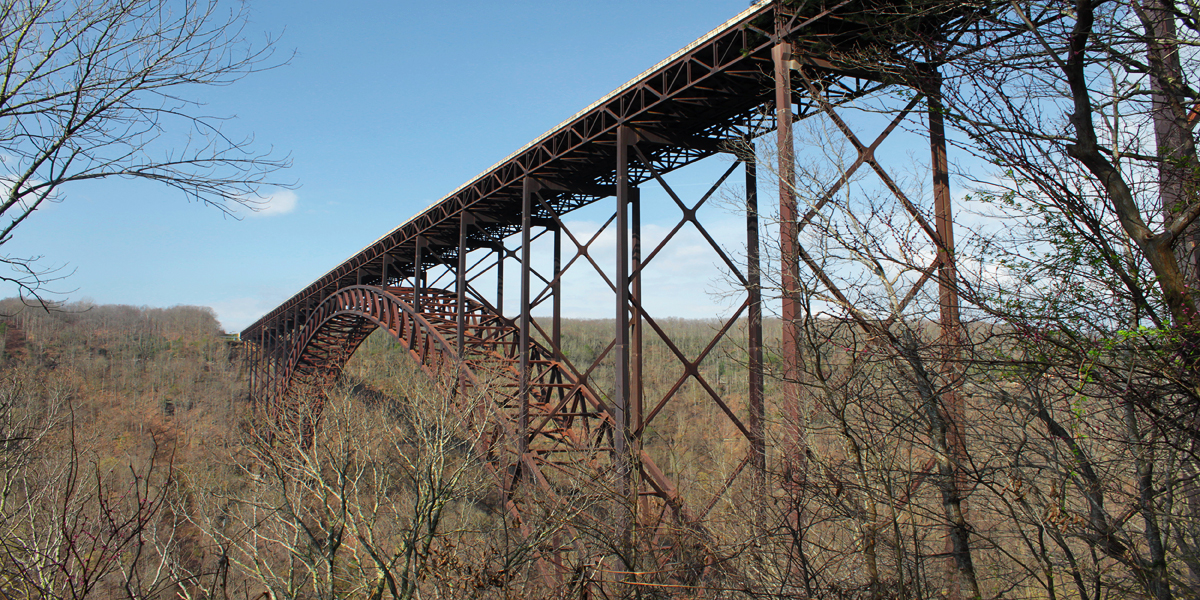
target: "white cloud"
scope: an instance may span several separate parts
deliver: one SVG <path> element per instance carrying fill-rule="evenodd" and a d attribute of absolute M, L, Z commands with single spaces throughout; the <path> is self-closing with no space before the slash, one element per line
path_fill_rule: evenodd
<path fill-rule="evenodd" d="M 258 319 L 276 307 L 282 300 L 277 295 L 273 298 L 246 297 L 232 298 L 209 303 L 210 307 L 215 311 L 222 326 L 228 333 L 237 332 L 252 324 Z M 282 296 L 284 300 L 287 296 Z"/>
<path fill-rule="evenodd" d="M 266 195 L 259 199 L 255 199 L 251 206 L 257 209 L 250 212 L 250 216 L 261 217 L 271 217 L 286 214 L 291 212 L 295 209 L 298 199 L 297 195 L 293 191 L 284 189 Z"/>

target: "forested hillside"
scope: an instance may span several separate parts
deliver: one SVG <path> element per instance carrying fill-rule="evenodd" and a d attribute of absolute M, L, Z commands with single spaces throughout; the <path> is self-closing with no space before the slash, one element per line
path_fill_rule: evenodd
<path fill-rule="evenodd" d="M 586 526 L 610 509 L 613 497 L 595 493 L 597 482 L 575 482 L 573 502 L 547 502 L 520 524 L 509 519 L 494 479 L 471 454 L 472 445 L 488 433 L 472 422 L 451 390 L 426 377 L 388 336 L 376 333 L 361 346 L 328 396 L 311 446 L 272 426 L 248 400 L 240 345 L 223 334 L 210 309 L 191 307 L 161 309 L 73 304 L 47 314 L 6 300 L 0 386 L 0 590 L 6 598 L 578 598 L 580 580 L 546 588 L 536 560 L 548 548 L 574 542 L 600 550 L 619 547 L 604 531 Z M 1068 360 L 1035 355 L 1027 331 L 980 323 L 968 330 L 974 361 L 957 385 L 967 404 L 968 502 L 976 572 L 987 597 L 1048 598 L 1142 597 L 1146 569 L 1163 568 L 1178 597 L 1187 597 L 1198 568 L 1194 438 L 1187 423 L 1150 420 L 1141 408 L 1105 392 L 1110 361 L 1145 380 L 1157 367 L 1110 343 L 1089 354 L 1093 372 L 1067 370 Z M 708 546 L 694 550 L 722 557 L 724 564 L 684 592 L 661 586 L 653 597 L 750 598 L 762 589 L 815 590 L 818 598 L 936 597 L 945 580 L 944 489 L 920 389 L 900 376 L 851 323 L 817 319 L 806 324 L 798 415 L 785 412 L 778 379 L 768 382 L 768 499 L 754 504 L 750 478 L 743 478 L 709 510 Z M 704 392 L 685 386 L 648 428 L 644 448 L 672 477 L 681 478 L 684 501 L 700 507 L 736 469 L 747 448 Z M 736 413 L 746 411 L 744 350 L 738 328 L 700 367 Z M 562 346 L 572 362 L 587 364 L 612 340 L 612 321 L 565 321 Z M 664 395 L 683 371 L 661 340 L 646 339 L 645 398 Z M 687 357 L 700 352 L 719 325 L 712 322 L 672 320 L 662 324 Z M 911 335 L 935 337 L 935 327 L 922 326 Z M 473 398 L 467 405 L 488 411 L 487 398 Z M 802 440 L 802 456 L 785 454 Z"/>
<path fill-rule="evenodd" d="M 241 345 L 224 334 L 210 309 L 197 307 L 149 308 L 68 304 L 48 313 L 10 300 L 0 304 L 5 345 L 0 371 L 0 431 L 3 486 L 0 490 L 0 588 L 7 598 L 260 598 L 475 597 L 559 597 L 567 591 L 541 588 L 531 550 L 584 511 L 600 509 L 598 498 L 573 506 L 546 506 L 542 521 L 511 532 L 493 480 L 468 454 L 474 432 L 451 407 L 450 393 L 429 380 L 387 335 L 374 334 L 358 351 L 328 399 L 314 446 L 305 448 L 277 433 L 248 400 Z M 728 470 L 740 448 L 725 448 L 715 409 L 700 390 L 682 390 L 677 403 L 658 422 L 649 443 L 667 466 L 685 461 L 708 463 L 715 477 Z M 585 365 L 612 339 L 612 321 L 565 321 L 564 347 L 569 359 Z M 704 371 L 736 403 L 744 403 L 745 377 L 736 378 L 743 349 L 731 344 Z M 647 342 L 647 395 L 664 393 L 676 376 L 663 343 Z M 714 322 L 672 320 L 665 324 L 683 351 L 695 355 L 714 334 Z M 611 377 L 611 364 L 601 363 L 602 377 Z"/>
<path fill-rule="evenodd" d="M 4 322 L 5 345 L 0 377 L 0 436 L 3 440 L 0 534 L 4 549 L 0 586 L 9 597 L 117 597 L 167 589 L 206 554 L 200 532 L 188 524 L 187 515 L 178 513 L 180 484 L 190 469 L 213 460 L 213 444 L 230 438 L 247 417 L 239 357 L 226 341 L 211 310 L 192 306 L 164 309 L 68 304 L 48 313 L 11 300 L 3 302 Z"/>

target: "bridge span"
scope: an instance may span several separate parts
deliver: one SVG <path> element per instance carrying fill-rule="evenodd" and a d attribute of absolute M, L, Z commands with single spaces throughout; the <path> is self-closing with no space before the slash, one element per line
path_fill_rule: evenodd
<path fill-rule="evenodd" d="M 491 425 L 474 452 L 493 474 L 513 523 L 527 522 L 534 498 L 571 500 L 581 473 L 605 485 L 606 507 L 588 528 L 606 531 L 617 547 L 602 548 L 579 533 L 542 549 L 541 566 L 546 578 L 581 589 L 607 581 L 643 581 L 689 586 L 721 573 L 718 535 L 709 524 L 716 507 L 736 493 L 763 503 L 781 483 L 773 477 L 789 459 L 803 468 L 796 441 L 766 435 L 767 418 L 796 419 L 795 320 L 802 313 L 797 283 L 802 268 L 815 275 L 831 298 L 846 296 L 798 242 L 798 234 L 858 170 L 869 171 L 908 209 L 935 257 L 913 289 L 954 280 L 945 140 L 929 37 L 961 26 L 967 16 L 943 13 L 912 22 L 913 41 L 879 48 L 871 12 L 859 1 L 798 3 L 762 0 L 539 137 L 371 243 L 241 332 L 251 351 L 251 397 L 281 421 L 319 418 L 322 393 L 369 334 L 383 328 L 433 377 L 451 378 L 463 393 L 486 392 L 494 409 L 479 413 Z M 683 227 L 694 227 L 742 292 L 703 350 L 686 354 L 640 301 L 646 287 L 658 285 L 647 269 Z M 688 465 L 669 465 L 644 439 L 686 385 L 697 388 L 736 440 L 732 467 L 713 485 L 691 489 L 703 477 Z M 588 364 L 575 364 L 562 350 L 563 275 L 575 268 L 603 280 L 612 294 L 593 303 L 616 323 L 611 343 Z M 824 195 L 797 208 L 792 125 L 815 115 L 827 120 L 855 152 L 828 183 Z M 873 152 L 902 126 L 925 128 L 929 145 L 930 198 L 908 198 Z M 745 252 L 726 249 L 714 240 L 699 212 L 724 183 L 744 190 Z M 905 89 L 905 96 L 874 139 L 859 139 L 840 113 L 846 106 L 886 88 Z M 654 249 L 641 245 L 641 189 L 660 187 L 679 210 L 679 224 Z M 743 350 L 739 370 L 747 393 L 733 399 L 704 370 L 716 346 L 732 339 Z M 665 175 L 720 153 L 736 159 L 699 196 L 671 188 Z M 668 346 L 676 380 L 662 396 L 648 397 L 643 384 L 644 342 L 651 335 Z M 763 265 L 758 184 L 761 166 L 779 175 L 778 195 L 760 213 L 777 214 L 778 266 Z M 762 303 L 765 288 L 781 301 L 783 327 L 773 385 L 765 381 Z M 597 236 L 570 231 L 566 216 L 587 205 L 612 211 L 602 230 L 616 233 L 616 255 L 601 256 L 595 249 Z M 943 328 L 957 328 L 957 302 L 951 286 L 941 285 Z M 775 131 L 776 149 L 769 165 L 757 165 L 754 144 Z M 532 249 L 537 242 L 552 250 L 549 273 L 535 270 Z M 505 283 L 520 289 L 520 306 L 504 306 Z M 478 282 L 484 273 L 497 287 L 483 290 Z M 450 276 L 431 282 L 428 275 L 434 268 Z"/>

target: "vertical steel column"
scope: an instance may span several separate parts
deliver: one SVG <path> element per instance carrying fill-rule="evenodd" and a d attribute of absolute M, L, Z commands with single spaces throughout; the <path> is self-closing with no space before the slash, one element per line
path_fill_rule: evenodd
<path fill-rule="evenodd" d="M 286 389 L 285 385 L 285 381 L 283 376 L 286 370 L 287 345 L 286 338 L 286 316 L 281 316 L 280 322 L 277 326 L 275 340 L 277 350 L 275 360 L 276 402 L 282 405 L 288 400 L 285 394 Z"/>
<path fill-rule="evenodd" d="M 258 390 L 260 401 L 264 403 L 264 408 L 269 416 L 271 412 L 270 392 L 269 388 L 271 381 L 270 362 L 267 332 L 267 327 L 265 324 L 260 331 L 259 342 L 260 340 L 260 347 L 258 355 L 259 363 L 259 377 L 261 378 Z"/>
<path fill-rule="evenodd" d="M 792 499 L 787 518 L 790 527 L 801 534 L 793 539 L 790 551 L 798 558 L 803 558 L 805 541 L 802 528 L 801 499 L 804 493 L 807 465 L 805 432 L 799 398 L 797 345 L 798 331 L 796 320 L 799 315 L 797 297 L 799 277 L 798 244 L 798 213 L 795 195 L 795 179 L 791 72 L 792 46 L 781 34 L 784 18 L 783 5 L 782 1 L 776 3 L 776 45 L 771 49 L 774 68 L 778 164 L 780 264 L 782 332 L 781 346 L 783 378 L 781 383 L 783 408 L 788 419 L 787 434 L 783 471 L 786 475 L 783 485 Z M 795 574 L 807 581 L 806 568 Z M 803 565 L 802 560 L 793 564 Z"/>
<path fill-rule="evenodd" d="M 272 382 L 268 329 L 265 324 L 260 333 L 260 339 L 261 345 L 259 354 L 260 366 L 260 376 L 262 379 L 259 386 L 259 391 L 260 397 L 264 403 L 264 407 L 268 415 L 271 415 L 272 407 L 270 386 Z"/>
<path fill-rule="evenodd" d="M 530 331 L 531 291 L 530 287 L 531 251 L 532 198 L 540 186 L 533 178 L 527 176 L 523 179 L 522 192 L 522 249 L 521 272 L 521 311 L 519 327 L 520 398 L 518 432 L 520 436 L 519 447 L 523 457 L 528 451 L 529 409 L 530 383 L 529 379 L 530 361 Z"/>
<path fill-rule="evenodd" d="M 471 214 L 464 211 L 460 215 L 459 239 L 458 244 L 458 257 L 456 273 L 456 352 L 461 358 L 465 358 L 464 348 L 466 324 L 466 260 L 467 248 L 466 244 L 468 227 L 473 224 L 474 220 Z"/>
<path fill-rule="evenodd" d="M 618 507 L 616 527 L 619 542 L 627 551 L 632 549 L 632 520 L 626 510 L 636 509 L 636 490 L 632 485 L 631 450 L 629 442 L 630 426 L 630 351 L 629 293 L 630 289 L 629 268 L 629 206 L 632 196 L 628 173 L 629 147 L 633 141 L 633 132 L 622 124 L 617 130 L 616 201 L 616 301 L 614 355 L 614 382 L 613 413 L 614 423 L 612 435 L 614 448 L 613 459 L 619 497 L 626 503 L 628 508 Z M 632 570 L 635 565 L 627 563 L 626 568 Z M 622 556 L 627 562 L 632 556 Z"/>
<path fill-rule="evenodd" d="M 751 143 L 748 155 L 743 161 L 745 169 L 747 229 L 748 325 L 748 379 L 749 426 L 751 437 L 753 492 L 757 502 L 765 498 L 765 478 L 766 462 L 764 426 L 765 422 L 762 332 L 761 276 L 756 164 L 755 147 Z"/>
<path fill-rule="evenodd" d="M 501 243 L 501 247 L 496 250 L 497 256 L 497 278 L 496 311 L 499 316 L 503 318 L 504 310 L 504 264 L 506 251 Z"/>
<path fill-rule="evenodd" d="M 936 67 L 930 67 L 925 90 L 927 96 L 936 228 L 940 242 L 938 274 L 942 356 L 942 374 L 949 384 L 941 395 L 946 431 L 946 443 L 950 461 L 949 480 L 943 490 L 943 502 L 951 511 L 947 534 L 947 553 L 949 557 L 949 567 L 958 576 L 947 580 L 947 597 L 953 600 L 963 597 L 963 593 L 974 596 L 979 592 L 974 578 L 966 511 L 965 491 L 968 485 L 963 467 L 967 459 L 964 434 L 965 412 L 962 398 L 953 382 L 957 379 L 962 341 L 954 248 L 953 215 L 941 93 L 941 78 Z M 968 589 L 963 590 L 964 582 Z"/>
<path fill-rule="evenodd" d="M 277 401 L 281 402 L 285 401 L 284 390 L 285 392 L 284 381 L 282 375 L 286 368 L 287 345 L 286 342 L 286 315 L 282 313 L 277 323 L 274 337 L 275 351 L 274 365 L 276 386 L 276 391 L 275 396 Z"/>
<path fill-rule="evenodd" d="M 389 278 L 389 268 L 391 260 L 390 254 L 385 252 L 381 260 L 381 277 L 380 287 L 385 290 L 388 286 Z"/>
<path fill-rule="evenodd" d="M 267 364 L 266 343 L 265 326 L 259 330 L 258 345 L 256 352 L 257 371 L 256 400 L 260 405 L 260 410 L 266 410 L 269 415 L 269 400 L 267 397 L 266 387 L 270 380 Z"/>
<path fill-rule="evenodd" d="M 296 346 L 302 338 L 303 330 L 308 326 L 307 319 L 307 299 L 306 302 L 297 304 L 292 328 L 290 333 L 289 348 L 289 360 L 293 358 L 298 358 L 300 352 L 304 349 Z"/>
<path fill-rule="evenodd" d="M 245 339 L 244 343 L 246 348 L 246 357 L 249 362 L 248 384 L 249 394 L 249 399 L 252 408 L 257 412 L 258 404 L 257 396 L 258 371 L 257 352 L 258 344 Z"/>
<path fill-rule="evenodd" d="M 561 283 L 560 279 L 562 274 L 561 261 L 561 241 L 562 235 L 561 226 L 556 223 L 554 231 L 553 244 L 553 273 L 552 277 L 553 285 L 552 326 L 552 343 L 555 361 L 562 361 L 563 357 L 561 350 Z"/>
<path fill-rule="evenodd" d="M 936 227 L 942 246 L 939 250 L 939 299 L 942 334 L 947 346 L 947 363 L 952 366 L 957 362 L 961 337 L 959 302 L 956 285 L 957 278 L 954 251 L 953 212 L 949 181 L 947 150 L 944 126 L 943 109 L 940 96 L 941 80 L 937 71 L 933 70 L 928 94 L 929 120 Z M 957 423 L 951 423 L 957 445 L 961 445 L 961 431 Z M 953 412 L 962 413 L 961 399 L 954 393 L 956 408 Z"/>
<path fill-rule="evenodd" d="M 258 403 L 257 398 L 257 344 L 248 339 L 243 341 L 245 349 L 245 360 L 249 362 L 248 383 L 248 391 L 251 408 L 257 416 Z"/>
<path fill-rule="evenodd" d="M 284 381 L 282 376 L 286 366 L 287 345 L 286 342 L 286 316 L 281 314 L 280 319 L 277 323 L 274 337 L 275 351 L 274 365 L 276 386 L 276 399 L 281 402 L 285 400 L 284 395 Z"/>
<path fill-rule="evenodd" d="M 791 77 L 790 73 L 792 48 L 790 42 L 780 39 L 771 51 L 774 62 L 780 216 L 781 305 L 782 331 L 781 347 L 783 367 L 783 405 L 790 421 L 788 466 L 794 484 L 803 481 L 806 471 L 802 422 L 799 403 L 797 353 L 799 304 L 797 296 L 799 276 L 797 207 L 795 192 L 794 144 L 792 129 Z"/>
<path fill-rule="evenodd" d="M 268 379 L 265 367 L 265 325 L 258 330 L 258 334 L 256 340 L 257 345 L 255 351 L 255 372 L 256 382 L 254 388 L 255 411 L 266 410 L 269 415 L 269 405 L 264 397 L 265 393 L 265 384 Z"/>
<path fill-rule="evenodd" d="M 277 367 L 278 363 L 277 322 L 273 320 L 268 337 L 268 341 L 269 347 L 268 351 L 270 374 L 267 389 L 269 412 L 277 426 L 282 412 L 281 402 L 278 395 L 279 375 Z"/>
<path fill-rule="evenodd" d="M 928 93 L 929 120 L 936 227 L 942 245 L 939 249 L 939 265 L 938 269 L 940 317 L 944 350 L 943 374 L 949 379 L 955 378 L 962 343 L 954 247 L 952 198 L 950 193 L 948 164 L 942 105 L 940 95 L 941 81 L 940 76 L 934 68 L 931 75 Z M 943 395 L 948 421 L 949 444 L 958 470 L 965 458 L 965 443 L 962 430 L 964 411 L 962 399 L 953 385 Z"/>
<path fill-rule="evenodd" d="M 278 357 L 280 344 L 278 342 L 278 316 L 271 323 L 270 344 L 271 375 L 269 396 L 271 405 L 274 406 L 273 412 L 278 413 L 279 407 L 279 387 Z M 274 417 L 279 418 L 277 413 Z"/>
<path fill-rule="evenodd" d="M 613 434 L 614 449 L 619 477 L 625 482 L 628 477 L 628 446 L 630 381 L 629 362 L 629 273 L 628 262 L 629 252 L 628 217 L 630 198 L 630 187 L 628 175 L 629 146 L 631 141 L 631 130 L 622 124 L 617 130 L 617 160 L 616 183 L 617 216 L 616 223 L 616 313 L 614 353 L 615 372 L 614 409 L 613 417 L 616 421 Z"/>
<path fill-rule="evenodd" d="M 291 360 L 292 346 L 294 341 L 298 336 L 298 332 L 300 328 L 300 307 L 298 304 L 293 307 L 291 319 L 291 326 L 287 330 L 287 341 L 285 355 L 285 366 Z M 285 325 L 286 328 L 286 320 Z"/>
<path fill-rule="evenodd" d="M 423 277 L 423 252 L 425 245 L 425 240 L 422 236 L 418 236 L 414 242 L 413 299 L 413 308 L 418 313 L 422 313 Z"/>
<path fill-rule="evenodd" d="M 265 350 L 265 329 L 260 327 L 255 352 L 256 375 L 255 394 L 254 400 L 258 410 L 270 409 L 264 397 L 266 383 L 269 379 L 266 369 Z"/>
<path fill-rule="evenodd" d="M 644 393 L 643 374 L 643 335 L 642 300 L 640 204 L 640 188 L 632 188 L 630 192 L 631 204 L 631 232 L 632 236 L 630 250 L 632 275 L 630 284 L 631 288 L 632 331 L 631 360 L 631 406 L 630 421 L 632 430 L 640 431 L 643 425 L 642 418 L 642 406 Z M 639 440 L 631 440 L 638 450 L 642 447 Z"/>
<path fill-rule="evenodd" d="M 779 186 L 782 300 L 783 337 L 782 341 L 785 382 L 794 382 L 796 375 L 796 348 L 797 334 L 795 322 L 798 311 L 795 297 L 798 285 L 798 251 L 797 208 L 795 194 L 794 146 L 792 127 L 791 79 L 790 75 L 791 43 L 783 42 L 776 45 L 772 50 L 775 72 L 775 83 Z"/>

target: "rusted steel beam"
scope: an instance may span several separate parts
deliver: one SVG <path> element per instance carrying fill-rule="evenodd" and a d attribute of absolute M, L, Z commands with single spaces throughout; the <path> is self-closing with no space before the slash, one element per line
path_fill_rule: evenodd
<path fill-rule="evenodd" d="M 616 298 L 615 323 L 613 417 L 612 435 L 614 452 L 614 468 L 617 480 L 618 498 L 622 500 L 632 496 L 636 500 L 637 489 L 633 485 L 633 470 L 631 465 L 630 424 L 630 397 L 631 393 L 630 370 L 629 310 L 630 306 L 629 255 L 629 206 L 632 194 L 629 178 L 629 147 L 634 141 L 631 129 L 624 126 L 618 128 L 616 158 L 616 245 L 615 268 Z M 617 505 L 617 536 L 623 546 L 629 544 L 632 524 L 626 508 Z M 632 569 L 635 565 L 626 564 L 626 569 Z"/>
<path fill-rule="evenodd" d="M 968 459 L 963 428 L 966 421 L 965 407 L 958 385 L 963 338 L 959 314 L 959 304 L 954 246 L 953 213 L 941 92 L 942 78 L 935 67 L 930 67 L 926 85 L 933 193 L 938 247 L 938 282 L 942 354 L 941 374 L 948 384 L 940 395 L 949 453 L 951 475 L 947 483 L 948 491 L 960 504 L 958 517 L 948 519 L 946 549 L 950 569 L 959 574 L 973 570 L 966 520 L 966 498 L 969 484 L 964 466 Z M 947 596 L 953 600 L 964 597 L 960 577 L 947 580 Z"/>
<path fill-rule="evenodd" d="M 456 302 L 456 348 L 461 353 L 464 346 L 464 340 L 466 333 L 466 277 L 467 273 L 466 256 L 468 251 L 467 246 L 467 238 L 468 228 L 475 222 L 471 213 L 463 211 L 460 216 L 458 251 L 458 259 L 456 271 L 456 284 L 455 288 Z"/>
<path fill-rule="evenodd" d="M 422 236 L 418 236 L 414 242 L 413 274 L 412 274 L 414 293 L 414 307 L 418 312 L 422 312 L 422 304 L 424 281 L 424 273 L 423 262 L 425 251 L 427 244 L 426 238 Z"/>
<path fill-rule="evenodd" d="M 616 295 L 614 363 L 614 408 L 616 421 L 613 442 L 620 462 L 627 460 L 628 444 L 630 383 L 629 360 L 629 210 L 631 191 L 628 175 L 629 161 L 629 147 L 632 142 L 631 129 L 622 126 L 618 129 L 616 160 L 617 164 L 616 225 L 615 287 Z M 619 472 L 622 477 L 628 475 L 628 463 L 620 463 Z"/>
<path fill-rule="evenodd" d="M 765 502 L 766 490 L 766 464 L 763 347 L 761 291 L 761 272 L 758 209 L 756 148 L 752 143 L 743 158 L 745 173 L 745 206 L 747 221 L 747 291 L 749 307 L 747 328 L 748 370 L 748 395 L 751 456 L 753 493 L 757 502 Z"/>
<path fill-rule="evenodd" d="M 950 189 L 946 139 L 940 91 L 941 83 L 940 76 L 934 68 L 931 72 L 928 95 L 928 116 L 936 226 L 937 236 L 933 241 L 941 241 L 938 249 L 939 263 L 939 299 L 942 333 L 949 350 L 947 357 L 948 362 L 956 362 L 961 329 L 955 258 L 954 253 L 953 204 Z"/>
<path fill-rule="evenodd" d="M 774 62 L 775 106 L 777 141 L 779 215 L 781 306 L 782 331 L 781 351 L 784 398 L 784 408 L 793 426 L 789 434 L 795 439 L 789 440 L 791 460 L 803 460 L 801 432 L 796 424 L 802 422 L 798 409 L 797 341 L 799 333 L 796 321 L 800 316 L 801 303 L 797 297 L 799 285 L 797 206 L 795 191 L 795 178 L 791 71 L 790 62 L 792 58 L 790 42 L 782 41 L 772 48 L 772 57 Z"/>
<path fill-rule="evenodd" d="M 497 270 L 497 282 L 496 301 L 495 305 L 497 315 L 503 316 L 504 312 L 504 267 L 507 251 L 502 245 L 496 250 Z"/>
<path fill-rule="evenodd" d="M 630 400 L 630 429 L 641 431 L 642 427 L 642 406 L 644 393 L 643 370 L 643 346 L 642 291 L 641 228 L 641 196 L 639 188 L 632 188 L 630 196 L 630 256 L 631 270 L 629 288 L 630 308 L 632 315 L 632 336 L 630 350 L 630 375 L 631 379 Z M 635 439 L 636 445 L 641 448 L 641 436 Z"/>
<path fill-rule="evenodd" d="M 525 178 L 522 189 L 522 209 L 521 306 L 519 343 L 520 377 L 519 397 L 520 407 L 518 430 L 520 436 L 519 451 L 523 457 L 528 451 L 529 427 L 530 379 L 529 373 L 530 361 L 530 350 L 531 292 L 530 288 L 531 258 L 531 235 L 533 204 L 533 197 L 538 191 L 540 187 L 535 179 Z"/>
<path fill-rule="evenodd" d="M 555 360 L 561 361 L 563 357 L 561 349 L 561 319 L 562 297 L 562 257 L 561 253 L 562 227 L 556 225 L 553 230 L 553 267 L 551 284 L 553 297 L 552 314 L 552 329 L 551 344 Z"/>

